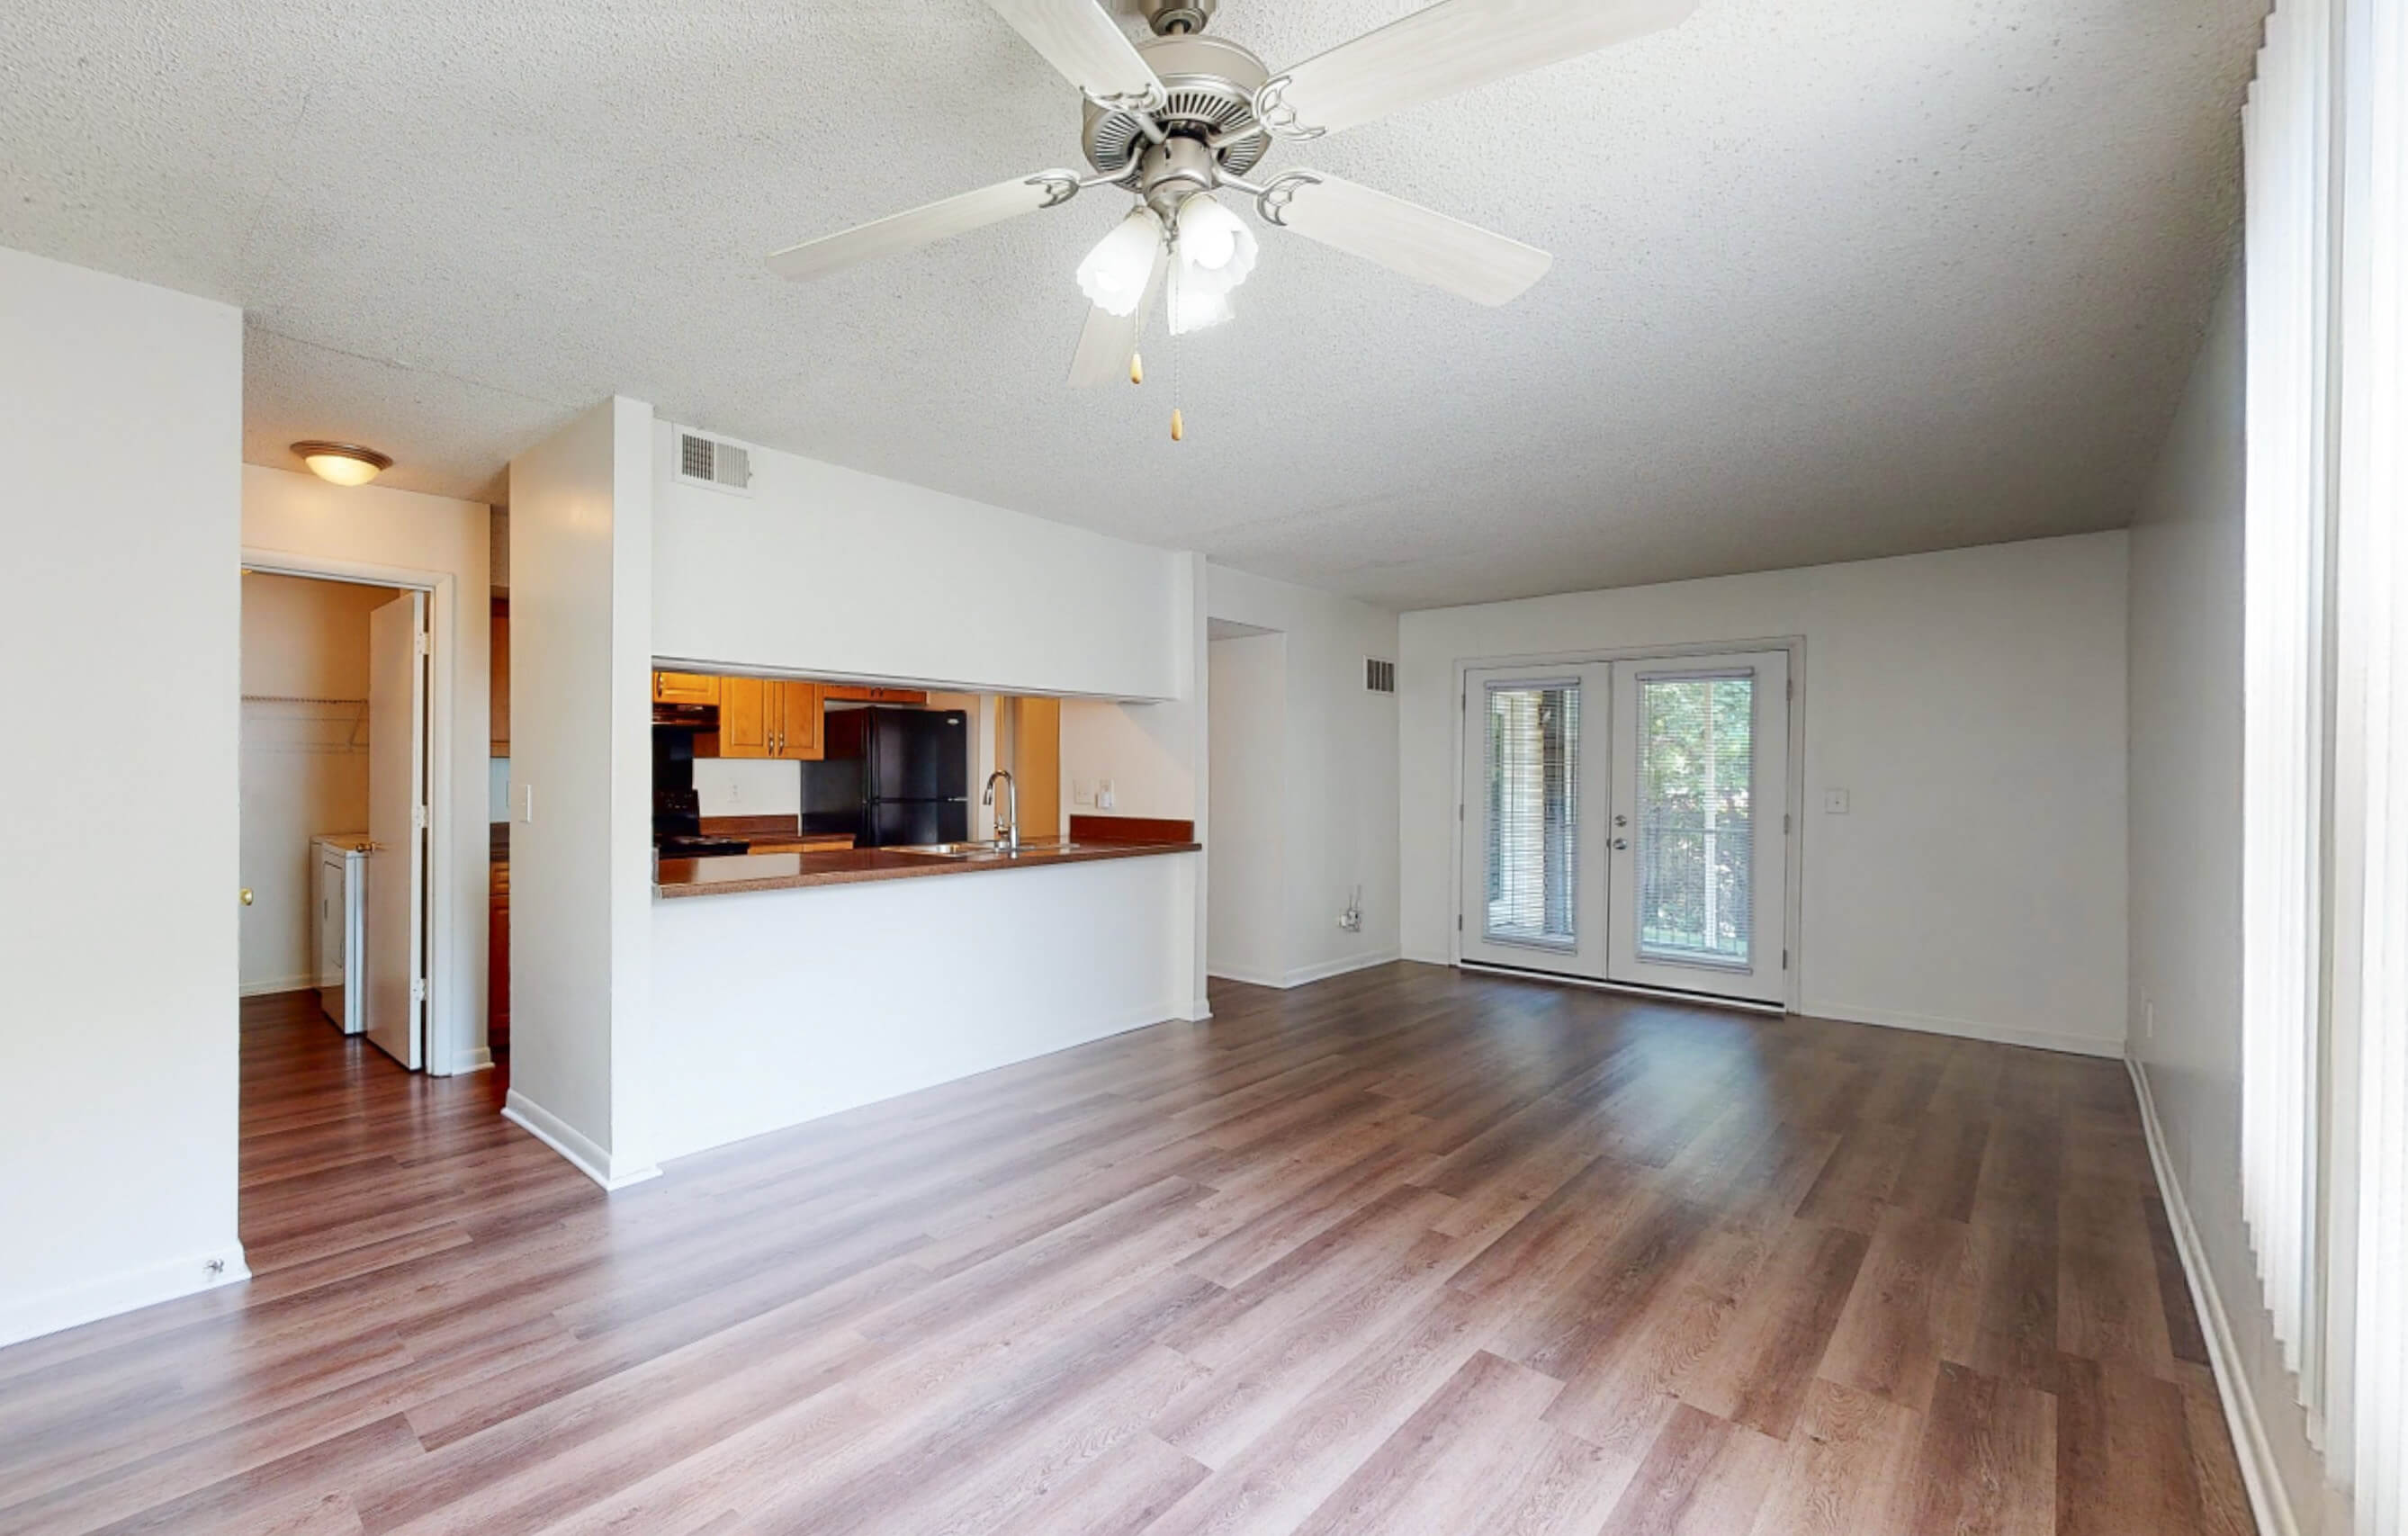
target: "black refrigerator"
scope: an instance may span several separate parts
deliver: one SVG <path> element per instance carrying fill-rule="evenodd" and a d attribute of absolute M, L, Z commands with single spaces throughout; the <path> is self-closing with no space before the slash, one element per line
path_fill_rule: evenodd
<path fill-rule="evenodd" d="M 871 847 L 961 841 L 968 836 L 968 724 L 963 711 L 871 707 L 853 710 L 830 710 L 825 716 L 825 758 L 831 763 L 858 763 L 862 810 L 858 845 Z"/>

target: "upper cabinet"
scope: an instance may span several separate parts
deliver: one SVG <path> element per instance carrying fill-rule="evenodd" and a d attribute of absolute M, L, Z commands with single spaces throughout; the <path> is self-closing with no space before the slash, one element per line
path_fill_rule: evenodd
<path fill-rule="evenodd" d="M 859 702 L 925 707 L 928 694 L 924 690 L 884 687 L 830 684 L 824 686 L 823 691 L 825 701 Z"/>
<path fill-rule="evenodd" d="M 510 720 L 509 610 L 507 597 L 490 598 L 489 708 L 490 756 L 504 759 L 510 755 Z"/>
<path fill-rule="evenodd" d="M 696 737 L 696 754 L 727 758 L 760 758 L 819 761 L 824 755 L 822 687 L 810 682 L 730 676 L 713 680 L 718 685 L 719 730 Z"/>
<path fill-rule="evenodd" d="M 652 702 L 659 703 L 715 705 L 722 703 L 723 679 L 717 676 L 654 669 L 652 676 Z"/>

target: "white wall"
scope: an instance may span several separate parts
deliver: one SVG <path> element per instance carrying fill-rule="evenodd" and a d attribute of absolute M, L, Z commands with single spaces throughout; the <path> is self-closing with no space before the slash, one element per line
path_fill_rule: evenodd
<path fill-rule="evenodd" d="M 437 972 L 428 1063 L 438 1073 L 472 1070 L 486 1065 L 488 818 L 479 813 L 491 796 L 490 711 L 489 509 L 482 504 L 376 486 L 340 488 L 303 472 L 256 466 L 241 467 L 243 558 L 271 566 L 280 559 L 303 566 L 345 567 L 352 573 L 435 586 L 430 622 L 437 680 L 432 749 L 448 768 L 435 776 L 432 799 L 440 840 L 432 868 L 433 950 Z"/>
<path fill-rule="evenodd" d="M 368 683 L 368 612 L 399 595 L 388 587 L 247 572 L 242 575 L 241 883 L 255 894 L 241 921 L 241 991 L 249 996 L 312 985 L 316 870 L 310 840 L 321 834 L 365 830 L 367 809 L 366 694 Z M 360 702 L 294 704 L 287 699 L 330 699 Z"/>
<path fill-rule="evenodd" d="M 2264 1428 L 2260 1464 L 2275 1474 L 2301 1531 L 2316 1530 L 2322 1474 L 2259 1294 L 2240 1204 L 2241 851 L 2243 397 L 2243 283 L 2237 268 L 2229 280 L 2130 538 L 2130 1052 L 2147 1086 L 2172 1184 L 2168 1195 L 2217 1299 L 2203 1321 L 2227 1339 L 2251 1414 Z"/>
<path fill-rule="evenodd" d="M 1073 698 L 1063 701 L 1061 715 L 1061 762 L 1066 788 L 1065 814 L 1196 819 L 1198 801 L 1197 761 L 1199 711 L 1182 704 L 1128 704 Z M 1113 803 L 1109 809 L 1099 803 L 1101 788 L 1108 781 Z"/>
<path fill-rule="evenodd" d="M 1805 638 L 1797 706 L 1804 715 L 1801 998 L 1809 1014 L 2112 1055 L 2122 1053 L 2127 955 L 2125 874 L 2125 534 L 2115 532 L 1770 573 L 1411 613 L 1401 619 L 1402 834 L 1405 952 L 1417 958 L 1447 959 L 1456 898 L 1452 873 L 1460 661 L 1657 644 Z M 1847 815 L 1820 810 L 1826 788 L 1851 792 Z"/>
<path fill-rule="evenodd" d="M 0 1056 L 0 1344 L 244 1277 L 236 1224 L 238 767 L 241 320 L 234 308 L 0 249 L 0 446 L 8 557 L 0 564 L 0 645 L 26 698 L 39 695 L 40 728 L 12 730 L 0 768 L 0 966 L 9 988 Z"/>
<path fill-rule="evenodd" d="M 1277 631 L 1283 635 L 1285 667 L 1283 787 L 1283 958 L 1273 984 L 1288 985 L 1396 958 L 1399 952 L 1398 788 L 1398 698 L 1367 690 L 1364 662 L 1399 656 L 1398 617 L 1393 612 L 1333 595 L 1212 566 L 1207 569 L 1209 616 Z M 1340 930 L 1336 920 L 1359 884 L 1365 919 L 1360 932 Z"/>
<path fill-rule="evenodd" d="M 768 449 L 753 450 L 753 495 L 746 497 L 676 482 L 669 425 L 657 426 L 654 644 L 663 659 L 988 690 L 1164 699 L 1181 696 L 1187 671 L 1182 556 Z"/>
<path fill-rule="evenodd" d="M 700 813 L 703 817 L 795 815 L 799 811 L 801 796 L 800 763 L 786 761 L 696 757 L 693 766 Z"/>
<path fill-rule="evenodd" d="M 1286 788 L 1286 638 L 1278 632 L 1210 641 L 1210 782 L 1213 831 L 1209 888 L 1208 968 L 1211 974 L 1277 986 L 1288 969 L 1284 862 Z"/>
<path fill-rule="evenodd" d="M 686 1154 L 1181 1015 L 1191 985 L 1184 936 L 1197 854 L 1174 854 L 873 883 L 672 899 L 654 903 L 652 998 L 658 1051 L 654 1071 L 661 1156 Z"/>
<path fill-rule="evenodd" d="M 511 882 L 512 1083 L 506 1112 L 609 1187 L 655 1174 L 649 1145 L 651 885 L 652 422 L 648 405 L 618 397 L 599 404 L 510 465 L 512 772 Z"/>

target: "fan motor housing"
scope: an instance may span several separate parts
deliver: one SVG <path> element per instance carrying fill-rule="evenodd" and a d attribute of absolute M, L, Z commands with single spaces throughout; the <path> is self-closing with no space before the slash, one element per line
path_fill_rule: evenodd
<path fill-rule="evenodd" d="M 1200 140 L 1243 122 L 1252 115 L 1254 94 L 1268 79 L 1268 70 L 1249 50 L 1222 38 L 1195 33 L 1176 33 L 1145 39 L 1136 45 L 1163 83 L 1167 103 L 1155 120 L 1166 132 Z M 1087 103 L 1082 145 L 1091 165 L 1135 191 L 1141 179 L 1140 163 L 1151 143 L 1134 113 Z M 1269 146 L 1268 134 L 1256 132 L 1222 147 L 1217 157 L 1221 168 L 1240 176 L 1258 163 Z"/>

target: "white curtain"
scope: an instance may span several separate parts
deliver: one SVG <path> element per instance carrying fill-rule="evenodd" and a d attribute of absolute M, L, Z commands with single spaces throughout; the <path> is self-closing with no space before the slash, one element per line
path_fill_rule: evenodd
<path fill-rule="evenodd" d="M 2330 13 L 2327 0 L 2283 0 L 2270 19 L 2244 114 L 2247 470 L 2244 524 L 2243 900 L 2243 1199 L 2264 1294 L 2287 1368 L 2302 1374 L 2303 1401 L 2313 1393 L 2314 1356 L 2302 1357 L 2317 1325 L 2319 874 L 2325 503 L 2329 485 L 2326 405 L 2329 328 Z"/>
<path fill-rule="evenodd" d="M 2355 1093 L 2353 1144 L 2339 1148 L 2355 1189 L 2355 1213 L 2352 1271 L 2335 1277 L 2354 1289 L 2353 1387 L 2343 1412 L 2358 1532 L 2370 1536 L 2408 1529 L 2408 0 L 2356 0 L 2344 26 L 2347 105 L 2344 220 L 2345 309 L 2341 337 L 2341 468 L 2337 520 L 2339 646 L 2336 845 L 2349 848 L 2345 880 L 2336 884 L 2335 1006 L 2348 1072 L 2335 1074 L 2336 1094 Z"/>

